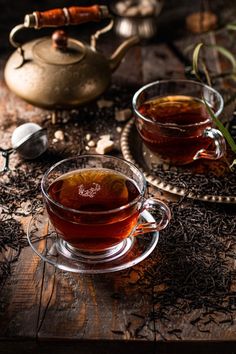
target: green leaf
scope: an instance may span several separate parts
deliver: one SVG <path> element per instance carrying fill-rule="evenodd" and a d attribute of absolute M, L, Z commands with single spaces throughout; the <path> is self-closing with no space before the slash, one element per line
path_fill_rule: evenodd
<path fill-rule="evenodd" d="M 228 59 L 231 63 L 232 67 L 232 71 L 230 74 L 233 78 L 236 74 L 236 60 L 234 56 L 230 51 L 223 47 L 218 45 L 207 45 L 203 43 L 198 43 L 200 44 L 197 44 L 193 52 L 192 60 L 193 72 L 193 73 L 200 82 L 202 82 L 201 78 L 199 74 L 199 54 L 202 47 L 205 46 L 209 48 L 213 48 L 217 50 L 217 51 Z M 225 139 L 228 143 L 232 151 L 236 154 L 236 144 L 230 133 L 226 127 L 223 124 L 215 115 L 208 103 L 206 101 L 204 97 L 203 100 L 209 114 L 217 127 L 224 137 Z M 208 84 L 210 85 L 210 77 L 206 66 L 204 61 L 202 65 L 203 65 L 204 73 L 205 73 Z M 236 159 L 235 159 L 232 165 L 236 165 Z M 236 31 L 236 23 L 232 25 L 234 25 Z"/>
<path fill-rule="evenodd" d="M 198 65 L 199 57 L 200 50 L 203 45 L 204 45 L 203 43 L 199 43 L 194 49 L 192 59 L 193 69 L 193 73 L 199 80 L 200 82 L 201 80 L 201 79 L 199 75 Z"/>
<path fill-rule="evenodd" d="M 207 67 L 203 61 L 202 66 L 203 64 L 203 69 L 207 82 L 208 85 L 211 86 L 211 81 L 209 73 Z"/>
<path fill-rule="evenodd" d="M 236 160 L 235 158 L 230 166 L 229 166 L 231 170 L 234 170 L 236 165 Z"/>
<path fill-rule="evenodd" d="M 227 30 L 231 30 L 236 31 L 236 23 L 231 23 L 227 25 L 226 24 L 226 28 Z"/>
<path fill-rule="evenodd" d="M 234 73 L 236 70 L 236 61 L 235 57 L 230 51 L 223 47 L 218 45 L 211 45 L 207 46 L 215 49 L 224 56 L 230 61 L 232 65 L 233 71 Z"/>
<path fill-rule="evenodd" d="M 193 51 L 192 60 L 193 73 L 196 77 L 198 80 L 202 82 L 201 78 L 199 74 L 199 57 L 201 48 L 204 46 L 207 48 L 211 48 L 214 49 L 230 61 L 232 68 L 230 72 L 226 75 L 231 75 L 236 74 L 236 59 L 234 55 L 230 51 L 223 47 L 218 45 L 208 45 L 201 42 L 202 43 L 197 44 L 194 49 Z M 204 62 L 202 63 L 204 72 L 205 73 L 208 84 L 210 84 L 210 78 L 209 73 L 208 73 L 206 64 Z"/>
<path fill-rule="evenodd" d="M 215 115 L 209 105 L 206 101 L 204 97 L 203 99 L 205 104 L 208 112 L 215 123 L 217 127 L 221 132 L 223 136 L 224 136 L 230 147 L 233 152 L 236 153 L 236 144 L 234 141 L 234 140 L 228 130 L 222 123 Z"/>

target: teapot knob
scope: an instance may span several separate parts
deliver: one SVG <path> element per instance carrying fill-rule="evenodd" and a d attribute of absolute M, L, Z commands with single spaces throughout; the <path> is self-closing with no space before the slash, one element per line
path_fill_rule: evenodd
<path fill-rule="evenodd" d="M 56 30 L 52 35 L 52 45 L 55 49 L 64 50 L 67 48 L 68 38 L 68 37 L 65 31 L 63 30 Z"/>

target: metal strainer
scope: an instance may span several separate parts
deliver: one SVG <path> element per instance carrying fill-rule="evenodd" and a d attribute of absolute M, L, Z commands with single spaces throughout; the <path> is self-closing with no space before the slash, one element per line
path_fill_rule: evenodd
<path fill-rule="evenodd" d="M 28 160 L 35 159 L 41 155 L 47 150 L 48 144 L 47 132 L 46 129 L 35 123 L 24 123 L 15 129 L 12 135 L 11 141 L 12 147 L 7 149 L 0 148 L 0 152 L 3 158 L 4 158 L 4 162 L 0 172 L 5 172 L 9 170 L 9 158 L 12 153 L 17 152 L 23 159 Z"/>

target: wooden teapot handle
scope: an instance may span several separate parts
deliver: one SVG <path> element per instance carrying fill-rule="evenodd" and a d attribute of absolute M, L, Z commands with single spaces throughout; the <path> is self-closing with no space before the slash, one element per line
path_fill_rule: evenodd
<path fill-rule="evenodd" d="M 67 25 L 75 25 L 92 21 L 99 21 L 105 18 L 110 17 L 109 11 L 107 6 L 94 5 L 89 7 L 82 7 L 74 6 L 67 8 L 59 9 L 52 9 L 47 11 L 41 12 L 37 11 L 32 13 L 25 16 L 24 25 L 26 27 L 33 27 L 37 29 L 45 27 L 55 27 Z"/>

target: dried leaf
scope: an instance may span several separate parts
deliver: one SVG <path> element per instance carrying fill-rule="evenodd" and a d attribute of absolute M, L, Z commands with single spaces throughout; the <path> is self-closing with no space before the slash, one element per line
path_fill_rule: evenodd
<path fill-rule="evenodd" d="M 236 160 L 235 158 L 230 166 L 230 169 L 233 170 L 235 169 L 236 164 Z"/>
<path fill-rule="evenodd" d="M 236 23 L 231 23 L 227 25 L 226 24 L 226 28 L 227 30 L 231 30 L 236 31 Z"/>
<path fill-rule="evenodd" d="M 218 128 L 221 132 L 225 138 L 229 145 L 231 149 L 235 154 L 236 152 L 236 144 L 234 141 L 234 140 L 228 130 L 222 123 L 215 115 L 211 108 L 204 98 L 203 99 L 205 104 L 208 112 Z"/>
<path fill-rule="evenodd" d="M 199 75 L 199 67 L 198 69 L 199 56 L 200 50 L 204 44 L 202 43 L 198 43 L 193 52 L 192 61 L 193 70 L 193 74 L 201 81 L 201 79 Z"/>
<path fill-rule="evenodd" d="M 232 65 L 233 72 L 235 73 L 236 71 L 236 61 L 235 57 L 230 51 L 223 47 L 218 45 L 211 45 L 208 47 L 212 48 L 216 49 L 216 50 L 230 61 Z"/>
<path fill-rule="evenodd" d="M 217 45 L 208 45 L 201 42 L 197 44 L 193 52 L 192 59 L 193 74 L 194 74 L 199 81 L 202 81 L 199 74 L 199 61 L 200 51 L 203 47 L 214 49 L 230 61 L 232 68 L 227 74 L 228 75 L 232 75 L 236 73 L 236 59 L 233 53 L 232 53 L 227 49 L 221 46 Z M 210 85 L 210 77 L 207 68 L 206 64 L 203 61 L 203 65 L 204 73 L 205 73 L 208 84 Z"/>

